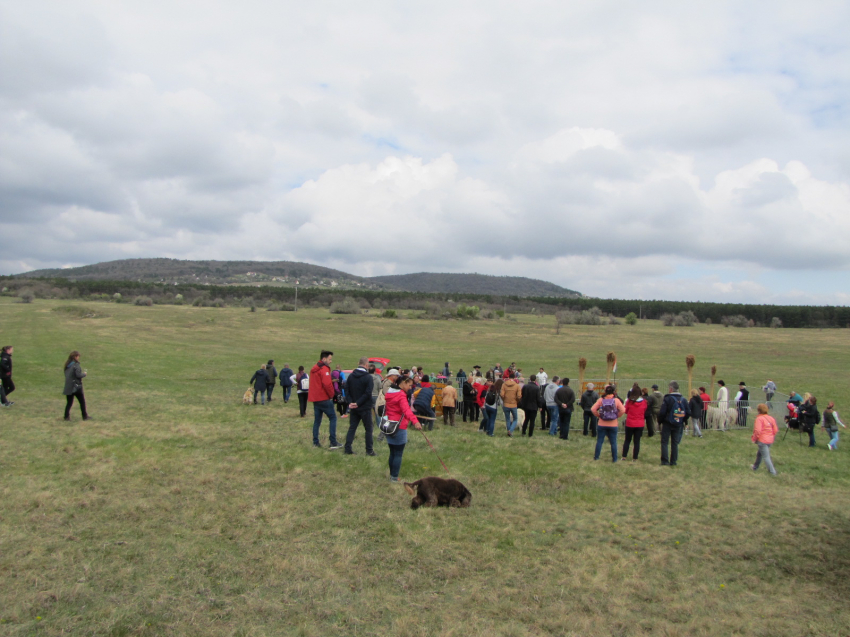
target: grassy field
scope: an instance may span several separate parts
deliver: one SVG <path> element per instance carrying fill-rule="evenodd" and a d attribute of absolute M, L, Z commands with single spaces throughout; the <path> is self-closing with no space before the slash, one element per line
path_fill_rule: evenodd
<path fill-rule="evenodd" d="M 660 467 L 658 437 L 645 441 L 640 463 L 593 462 L 592 440 L 575 435 L 567 444 L 549 437 L 486 439 L 470 423 L 428 435 L 451 470 L 474 493 L 471 509 L 411 511 L 402 487 L 387 483 L 387 448 L 377 444 L 378 458 L 366 457 L 360 433 L 353 456 L 311 448 L 310 419 L 298 419 L 297 401 L 253 407 L 239 404 L 252 372 L 267 359 L 310 366 L 324 346 L 347 368 L 361 355 L 389 356 L 396 364 L 437 369 L 448 359 L 454 368 L 515 361 L 528 372 L 544 365 L 550 374 L 575 376 L 578 356 L 589 358 L 588 377 L 604 376 L 606 351 L 617 351 L 620 377 L 683 378 L 685 354 L 697 356 L 697 379 L 706 380 L 712 363 L 731 386 L 742 380 L 757 388 L 770 376 L 783 392 L 792 387 L 835 401 L 846 423 L 850 414 L 850 330 L 737 329 L 706 325 L 669 329 L 648 321 L 635 326 L 565 327 L 556 336 L 553 318 L 517 317 L 516 321 L 440 322 L 329 315 L 324 309 L 294 313 L 184 307 L 38 301 L 30 305 L 1 300 L 2 341 L 15 344 L 15 406 L 0 411 L 0 635 L 403 635 L 667 635 L 850 635 L 850 505 L 849 438 L 833 453 L 818 430 L 818 448 L 809 449 L 790 436 L 772 447 L 778 478 L 748 470 L 756 451 L 745 431 L 684 440 L 678 468 Z M 62 363 L 71 349 L 81 350 L 91 422 L 63 421 Z M 421 435 L 412 431 L 401 474 L 406 480 L 443 472 Z"/>

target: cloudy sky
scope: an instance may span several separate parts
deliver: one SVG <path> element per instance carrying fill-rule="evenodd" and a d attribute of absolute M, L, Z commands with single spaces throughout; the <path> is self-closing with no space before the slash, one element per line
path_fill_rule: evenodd
<path fill-rule="evenodd" d="M 97 0 L 0 0 L 0 274 L 134 257 L 295 260 L 328 265 L 364 276 L 433 270 L 538 277 L 599 297 L 850 304 L 850 4 L 845 1 L 611 1 L 361 2 Z"/>

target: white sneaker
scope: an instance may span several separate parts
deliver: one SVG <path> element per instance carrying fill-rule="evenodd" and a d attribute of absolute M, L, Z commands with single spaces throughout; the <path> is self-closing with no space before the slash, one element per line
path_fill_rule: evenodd
<path fill-rule="evenodd" d="M 336 450 L 344 447 L 342 445 L 338 443 L 337 444 L 328 446 L 329 450 Z"/>

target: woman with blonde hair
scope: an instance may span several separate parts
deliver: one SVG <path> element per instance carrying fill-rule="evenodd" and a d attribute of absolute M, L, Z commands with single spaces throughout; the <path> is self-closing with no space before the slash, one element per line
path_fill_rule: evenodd
<path fill-rule="evenodd" d="M 752 441 L 758 446 L 758 450 L 755 462 L 751 467 L 753 471 L 757 470 L 762 460 L 764 461 L 771 475 L 776 475 L 776 471 L 773 465 L 770 454 L 770 448 L 778 431 L 775 419 L 768 414 L 768 408 L 766 404 L 762 403 L 757 406 L 757 411 L 758 415 L 755 420 L 752 437 Z"/>

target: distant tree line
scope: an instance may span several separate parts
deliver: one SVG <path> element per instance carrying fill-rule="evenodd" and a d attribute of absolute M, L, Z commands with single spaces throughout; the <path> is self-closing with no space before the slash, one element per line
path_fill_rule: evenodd
<path fill-rule="evenodd" d="M 297 307 L 345 307 L 351 309 L 353 301 L 362 309 L 416 310 L 431 318 L 446 318 L 457 315 L 457 306 L 480 308 L 480 319 L 507 314 L 535 314 L 552 315 L 558 323 L 578 322 L 583 312 L 615 317 L 625 317 L 633 313 L 639 319 L 662 319 L 666 315 L 678 316 L 686 313 L 689 321 L 737 325 L 743 316 L 751 326 L 815 327 L 820 328 L 850 327 L 850 306 L 795 306 L 622 299 L 530 297 L 347 289 L 337 292 L 322 288 L 299 288 L 297 292 Z M 30 278 L 0 277 L 0 286 L 4 294 L 28 298 L 59 298 L 116 300 L 115 295 L 129 303 L 138 297 L 149 298 L 153 304 L 186 304 L 220 306 L 229 305 L 259 307 L 270 309 L 293 309 L 296 301 L 294 288 L 270 286 L 179 284 L 102 280 L 71 281 L 63 278 Z"/>

